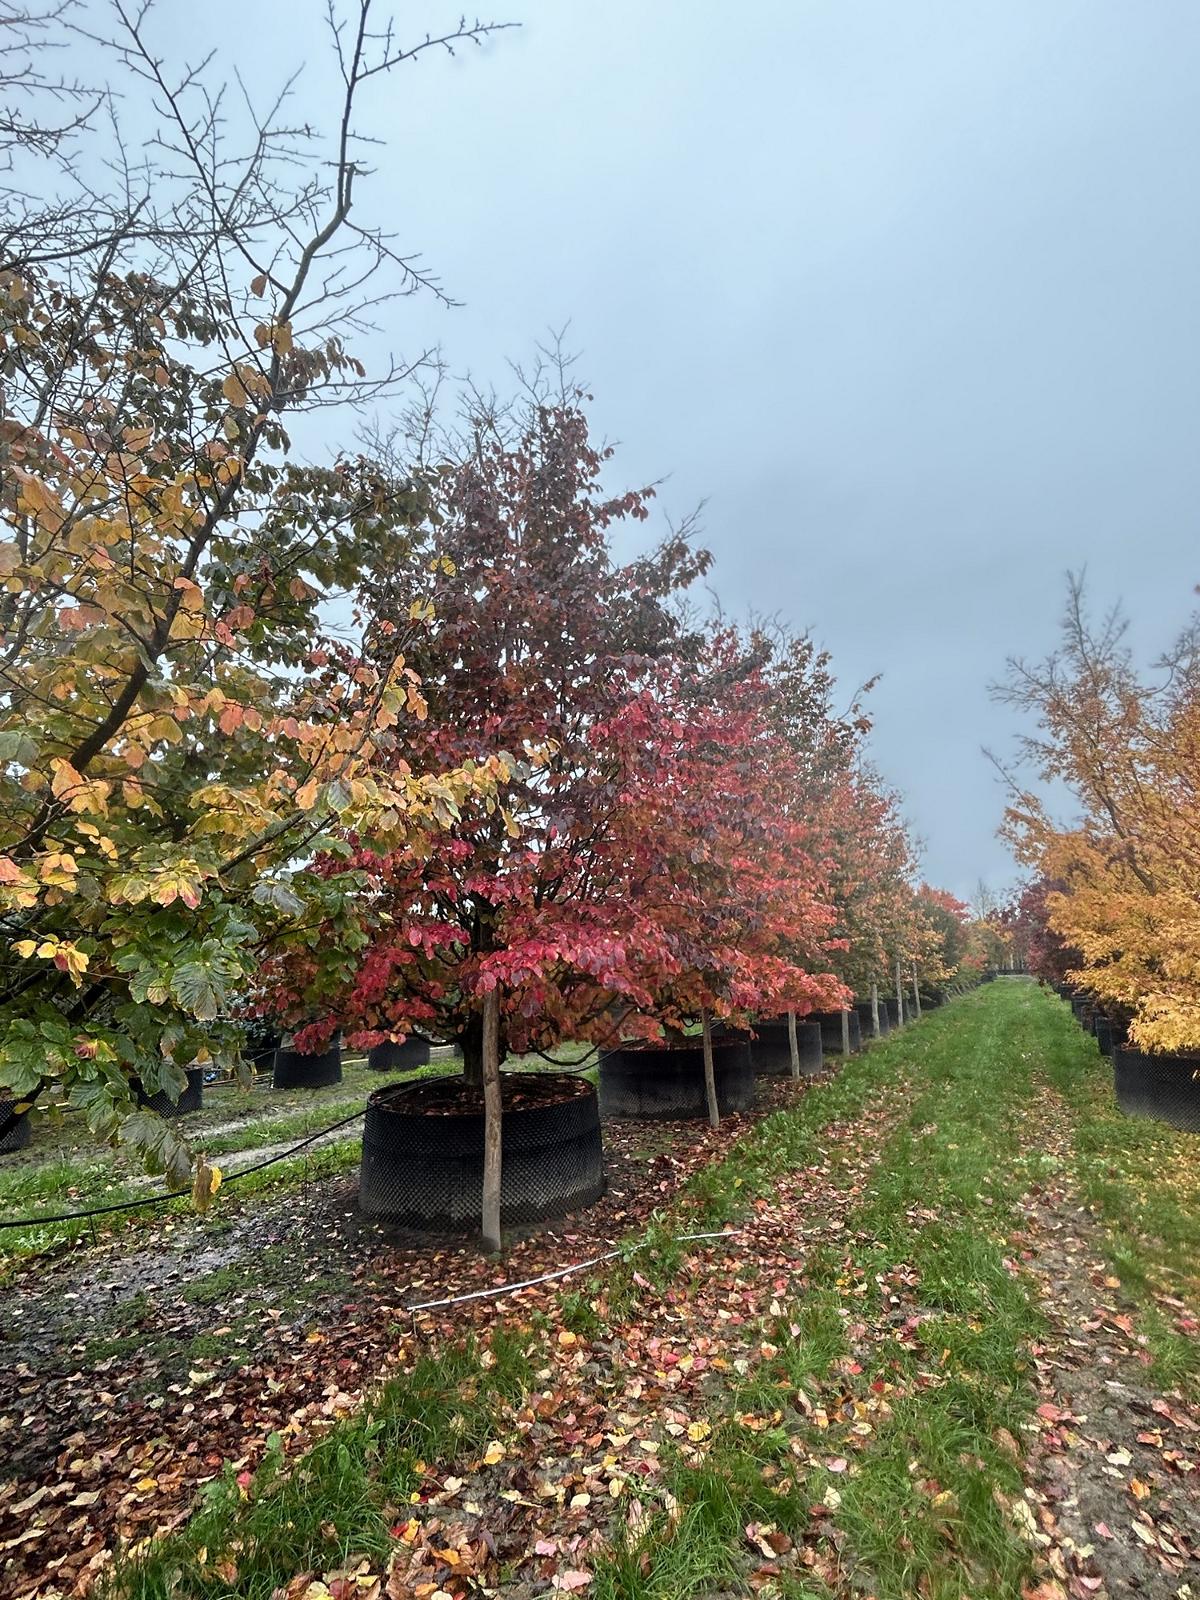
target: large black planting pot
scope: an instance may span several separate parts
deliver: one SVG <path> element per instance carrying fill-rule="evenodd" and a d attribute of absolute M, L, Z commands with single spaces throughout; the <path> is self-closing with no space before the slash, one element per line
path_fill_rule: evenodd
<path fill-rule="evenodd" d="M 702 1045 L 629 1045 L 602 1053 L 599 1060 L 600 1109 L 604 1116 L 640 1118 L 693 1118 L 707 1115 Z M 713 1063 L 718 1109 L 723 1114 L 748 1109 L 754 1102 L 754 1071 L 749 1043 L 743 1039 L 713 1039 Z"/>
<path fill-rule="evenodd" d="M 751 1066 L 756 1075 L 789 1076 L 791 1072 L 791 1056 L 788 1024 L 786 1018 L 755 1022 L 756 1037 L 750 1041 Z M 809 1021 L 797 1019 L 796 1026 L 797 1042 L 801 1075 L 816 1076 L 823 1070 L 823 1055 L 820 1025 Z"/>
<path fill-rule="evenodd" d="M 151 1110 L 167 1120 L 201 1111 L 203 1103 L 204 1069 L 197 1066 L 186 1068 L 187 1086 L 176 1102 L 165 1088 L 149 1095 L 138 1082 L 135 1086 L 135 1093 L 139 1105 Z"/>
<path fill-rule="evenodd" d="M 428 1064 L 430 1060 L 430 1045 L 428 1041 L 415 1035 L 409 1037 L 402 1043 L 385 1041 L 371 1048 L 368 1055 L 368 1068 L 376 1071 L 413 1069 Z"/>
<path fill-rule="evenodd" d="M 809 1020 L 820 1023 L 823 1049 L 826 1054 L 835 1053 L 842 1053 L 842 1012 L 814 1013 Z M 861 1050 L 862 1036 L 858 1013 L 854 1009 L 847 1012 L 849 1031 L 849 1045 L 851 1053 Z"/>
<path fill-rule="evenodd" d="M 21 1112 L 0 1137 L 0 1154 L 12 1153 L 24 1148 L 30 1143 L 31 1129 L 28 1112 Z M 9 1095 L 0 1095 L 0 1128 L 8 1124 L 15 1106 L 20 1103 Z"/>
<path fill-rule="evenodd" d="M 874 1021 L 871 1002 L 858 1002 L 855 1008 L 858 1017 L 861 1039 L 875 1038 Z M 881 999 L 878 1004 L 879 1038 L 890 1032 L 890 1021 L 884 1001 Z"/>
<path fill-rule="evenodd" d="M 369 1096 L 363 1135 L 359 1206 L 365 1216 L 422 1231 L 477 1231 L 481 1223 L 484 1125 L 481 1091 L 469 1089 L 459 1077 L 382 1087 Z M 596 1091 L 585 1079 L 571 1074 L 503 1073 L 501 1223 L 506 1226 L 550 1219 L 595 1202 L 604 1191 L 603 1151 Z"/>
<path fill-rule="evenodd" d="M 901 1024 L 901 1007 L 897 998 L 880 999 L 880 1008 L 882 1013 L 886 1009 L 889 1030 L 898 1028 Z"/>
<path fill-rule="evenodd" d="M 1151 1055 L 1115 1046 L 1113 1053 L 1115 1091 L 1119 1106 L 1128 1115 L 1152 1118 L 1184 1131 L 1200 1133 L 1200 1056 L 1187 1056 L 1171 1054 Z"/>
<path fill-rule="evenodd" d="M 333 1085 L 342 1082 L 341 1041 L 336 1041 L 320 1054 L 304 1054 L 290 1047 L 280 1046 L 275 1053 L 272 1084 L 273 1089 L 315 1088 Z"/>
<path fill-rule="evenodd" d="M 1102 1015 L 1097 1014 L 1094 1023 L 1094 1033 L 1100 1053 L 1106 1057 L 1112 1057 L 1114 1046 L 1114 1030 L 1111 1021 Z"/>

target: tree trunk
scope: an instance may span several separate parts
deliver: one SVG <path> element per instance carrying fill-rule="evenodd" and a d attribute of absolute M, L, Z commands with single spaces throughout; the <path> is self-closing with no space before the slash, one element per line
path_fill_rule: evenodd
<path fill-rule="evenodd" d="M 905 1005 L 902 978 L 902 963 L 898 957 L 895 964 L 895 980 L 898 1011 L 897 1026 L 903 1026 Z"/>
<path fill-rule="evenodd" d="M 463 1057 L 463 1073 L 465 1084 L 481 1090 L 484 1086 L 484 1020 L 482 1012 L 473 1012 L 468 1018 L 458 1041 Z"/>
<path fill-rule="evenodd" d="M 916 965 L 914 960 L 912 964 L 912 984 L 916 1017 L 919 1021 L 922 1014 Z"/>
<path fill-rule="evenodd" d="M 850 1038 L 849 1009 L 843 1006 L 841 1010 L 841 1040 L 843 1057 L 848 1056 L 850 1052 Z"/>
<path fill-rule="evenodd" d="M 880 1035 L 879 991 L 877 983 L 872 981 L 871 990 L 871 1000 L 873 1036 L 877 1039 Z"/>
<path fill-rule="evenodd" d="M 482 1071 L 484 1100 L 485 1130 L 482 1196 L 482 1235 L 484 1248 L 488 1253 L 497 1254 L 501 1248 L 500 1210 L 502 1159 L 502 1109 L 499 1064 L 499 993 L 495 988 L 485 995 L 482 1019 Z"/>
<path fill-rule="evenodd" d="M 706 1099 L 710 1126 L 715 1129 L 719 1127 L 720 1122 L 716 1091 L 710 1017 L 706 1007 L 702 1010 L 703 1054 Z"/>
<path fill-rule="evenodd" d="M 789 1009 L 787 1013 L 791 1074 L 793 1080 L 797 1080 L 801 1077 L 797 1030 L 796 1015 L 794 1009 Z"/>

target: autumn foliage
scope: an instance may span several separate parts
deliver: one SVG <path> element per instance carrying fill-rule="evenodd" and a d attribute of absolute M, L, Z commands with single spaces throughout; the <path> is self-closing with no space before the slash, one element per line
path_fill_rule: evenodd
<path fill-rule="evenodd" d="M 1081 586 L 1072 582 L 1059 651 L 1038 666 L 1014 662 L 1006 697 L 1036 718 L 1036 731 L 1026 742 L 1027 755 L 1044 782 L 1067 788 L 1078 810 L 1074 819 L 1059 821 L 1049 800 L 1027 783 L 1018 784 L 1005 826 L 1019 857 L 1039 875 L 1027 907 L 1035 935 L 1034 956 L 1046 976 L 1066 977 L 1127 1017 L 1135 1044 L 1150 1051 L 1200 1050 L 1200 812 L 1200 629 L 1194 622 L 1172 646 L 1152 676 L 1138 671 L 1124 637 L 1124 621 L 1115 613 L 1096 625 L 1088 615 Z"/>

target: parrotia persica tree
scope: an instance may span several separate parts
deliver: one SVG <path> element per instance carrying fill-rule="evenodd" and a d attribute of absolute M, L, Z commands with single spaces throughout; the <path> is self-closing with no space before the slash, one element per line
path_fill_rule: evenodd
<path fill-rule="evenodd" d="M 1050 926 L 1049 895 L 1065 892 L 1066 884 L 1039 878 L 1022 887 L 1004 919 L 1010 930 L 1014 948 L 1029 972 L 1051 984 L 1066 984 L 1070 973 L 1079 969 L 1083 959 L 1081 952 L 1069 946 Z"/>
<path fill-rule="evenodd" d="M 1024 744 L 1043 781 L 1067 785 L 1079 807 L 1079 821 L 1065 826 L 1056 822 L 1048 799 L 1021 785 L 1006 816 L 1006 831 L 1022 861 L 1036 869 L 1048 884 L 1044 899 L 1050 932 L 1080 954 L 1068 977 L 1129 1016 L 1133 1042 L 1150 1051 L 1200 1051 L 1200 808 L 1200 622 L 1194 622 L 1163 659 L 1153 680 L 1138 672 L 1124 638 L 1125 624 L 1117 612 L 1094 625 L 1087 613 L 1081 584 L 1072 580 L 1059 650 L 1038 666 L 1014 661 L 1002 697 L 1035 716 L 1038 730 Z"/>
<path fill-rule="evenodd" d="M 707 639 L 688 627 L 674 602 L 708 563 L 675 533 L 649 557 L 622 566 L 611 553 L 613 527 L 646 514 L 647 494 L 607 495 L 600 482 L 609 454 L 590 442 L 581 394 L 560 390 L 551 401 L 540 394 L 509 430 L 481 418 L 458 462 L 434 475 L 442 487 L 430 519 L 426 585 L 407 577 L 378 599 L 382 616 L 428 619 L 410 653 L 430 709 L 415 747 L 422 761 L 462 764 L 498 748 L 513 771 L 501 811 L 465 815 L 426 848 L 381 852 L 363 840 L 352 862 L 367 878 L 374 934 L 350 991 L 322 994 L 324 1020 L 299 1035 L 317 1044 L 339 1018 L 356 1043 L 417 1028 L 462 1044 L 468 1081 L 479 1082 L 482 1054 L 482 996 L 500 987 L 502 1051 L 546 1050 L 564 1038 L 602 1042 L 687 1026 L 707 1010 L 722 1017 L 793 1003 L 804 1010 L 842 994 L 826 963 L 800 965 L 822 955 L 833 913 L 821 893 L 826 874 L 811 821 L 794 807 L 795 765 L 767 716 L 769 692 L 754 655 L 727 633 Z M 293 1016 L 312 1008 L 316 973 L 294 958 L 270 991 L 293 994 Z"/>
<path fill-rule="evenodd" d="M 872 985 L 891 990 L 898 956 L 908 971 L 913 953 L 912 882 L 916 862 L 897 798 L 863 759 L 862 742 L 871 725 L 862 701 L 873 684 L 864 685 L 840 715 L 835 709 L 835 683 L 828 654 L 816 650 L 809 638 L 782 636 L 763 669 L 768 683 L 767 713 L 789 751 L 793 785 L 788 802 L 789 811 L 804 822 L 812 842 L 810 849 L 825 875 L 824 894 L 837 913 L 828 943 L 828 964 L 850 991 L 844 998 L 871 995 Z"/>
<path fill-rule="evenodd" d="M 339 1021 L 353 1043 L 420 1030 L 462 1044 L 468 1081 L 482 1078 L 482 995 L 499 985 L 501 1052 L 545 1048 L 564 1036 L 593 1039 L 614 1036 L 621 1010 L 649 1006 L 646 976 L 663 941 L 639 894 L 640 861 L 624 828 L 629 796 L 651 783 L 664 746 L 660 734 L 670 667 L 696 645 L 672 602 L 709 564 L 682 533 L 669 535 L 648 557 L 622 564 L 612 554 L 613 529 L 646 519 L 649 491 L 609 494 L 600 480 L 612 453 L 591 441 L 580 395 L 559 374 L 553 394 L 542 386 L 507 420 L 486 412 L 473 417 L 459 455 L 430 474 L 433 497 L 423 531 L 423 561 L 372 587 L 371 602 L 381 621 L 372 636 L 384 650 L 392 628 L 421 626 L 407 657 L 419 676 L 429 712 L 403 754 L 420 768 L 469 770 L 500 752 L 511 772 L 501 807 L 469 805 L 443 835 L 397 851 L 361 834 L 350 862 L 366 881 L 373 935 L 351 986 L 323 986 L 314 959 L 292 958 L 269 989 L 290 997 L 290 1017 L 324 1012 L 298 1039 L 315 1044 Z"/>
<path fill-rule="evenodd" d="M 235 1063 L 237 1032 L 222 1020 L 267 955 L 295 941 L 310 949 L 315 923 L 345 935 L 319 959 L 350 959 L 359 915 L 353 869 L 299 874 L 293 867 L 348 827 L 396 844 L 448 824 L 468 802 L 486 815 L 503 768 L 495 760 L 418 766 L 400 757 L 426 709 L 404 650 L 408 629 L 330 634 L 322 603 L 408 561 L 410 525 L 424 513 L 424 492 L 354 459 L 314 468 L 291 458 L 287 414 L 340 403 L 373 388 L 341 336 L 359 318 L 354 286 L 379 267 L 405 288 L 404 266 L 381 238 L 351 223 L 355 97 L 367 79 L 406 58 L 385 36 L 372 37 L 365 3 L 334 36 L 344 86 L 332 159 L 268 125 L 255 125 L 245 159 L 217 142 L 222 120 L 194 74 L 175 88 L 144 38 L 145 14 L 116 41 L 132 87 L 148 82 L 163 120 L 158 136 L 170 171 L 130 174 L 129 212 L 71 235 L 67 209 L 0 278 L 0 514 L 0 1086 L 26 1103 L 54 1084 L 101 1137 L 123 1136 L 181 1183 L 192 1158 L 164 1122 L 135 1107 L 135 1085 L 179 1093 L 191 1062 Z M 276 181 L 299 162 L 299 186 Z"/>
<path fill-rule="evenodd" d="M 641 883 L 643 901 L 673 958 L 654 975 L 651 1020 L 679 1031 L 704 1014 L 740 1022 L 794 1008 L 801 1013 L 840 1002 L 845 991 L 829 969 L 835 914 L 830 898 L 825 819 L 802 803 L 802 773 L 796 747 L 781 736 L 773 711 L 773 686 L 765 668 L 771 644 L 760 636 L 743 642 L 733 630 L 718 630 L 698 657 L 687 664 L 667 697 L 673 713 L 663 723 L 666 749 L 649 787 L 631 798 L 624 825 L 631 841 L 640 841 L 647 869 Z"/>
<path fill-rule="evenodd" d="M 919 983 L 928 991 L 941 991 L 956 983 L 979 976 L 986 962 L 986 951 L 969 906 L 947 891 L 922 883 L 913 898 L 914 932 L 911 940 Z"/>

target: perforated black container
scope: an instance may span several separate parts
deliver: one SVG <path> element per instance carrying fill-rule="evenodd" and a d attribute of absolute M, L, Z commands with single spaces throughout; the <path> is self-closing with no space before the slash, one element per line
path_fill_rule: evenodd
<path fill-rule="evenodd" d="M 889 1030 L 898 1028 L 901 1023 L 901 1008 L 898 1000 L 895 996 L 880 1000 L 881 1012 L 886 1009 Z"/>
<path fill-rule="evenodd" d="M 791 1056 L 787 1019 L 756 1022 L 755 1027 L 756 1037 L 750 1041 L 751 1062 L 754 1073 L 761 1075 L 789 1076 L 791 1072 Z M 798 1020 L 796 1024 L 797 1041 L 801 1075 L 811 1076 L 819 1074 L 823 1068 L 823 1056 L 820 1025 L 806 1020 Z"/>
<path fill-rule="evenodd" d="M 366 1216 L 416 1230 L 436 1232 L 478 1231 L 481 1221 L 484 1118 L 481 1103 L 465 1103 L 461 1111 L 434 1113 L 421 1109 L 424 1096 L 451 1079 L 379 1088 L 369 1097 L 363 1136 L 359 1205 Z M 507 1103 L 502 1122 L 501 1222 L 507 1226 L 546 1220 L 594 1203 L 604 1191 L 603 1151 L 596 1091 L 589 1082 L 573 1075 L 503 1073 L 501 1087 Z M 552 1075 L 564 1085 L 565 1099 L 545 1104 L 544 1092 Z M 511 1103 L 524 1089 L 538 1096 L 526 1106 Z"/>
<path fill-rule="evenodd" d="M 1105 1017 L 1097 1015 L 1095 1019 L 1094 1032 L 1099 1050 L 1103 1056 L 1111 1057 L 1114 1048 L 1112 1023 Z"/>
<path fill-rule="evenodd" d="M 819 1023 L 821 1029 L 823 1050 L 826 1055 L 842 1053 L 842 1012 L 830 1012 L 828 1013 L 814 1013 L 808 1020 Z M 848 1015 L 850 1052 L 861 1050 L 862 1038 L 859 1017 L 855 1010 L 849 1010 Z"/>
<path fill-rule="evenodd" d="M 342 1082 L 341 1046 L 339 1040 L 319 1054 L 304 1054 L 289 1047 L 280 1046 L 275 1053 L 272 1085 L 274 1089 L 313 1088 L 333 1085 Z"/>
<path fill-rule="evenodd" d="M 167 1090 L 160 1090 L 148 1095 L 139 1082 L 135 1086 L 135 1093 L 139 1104 L 153 1111 L 165 1119 L 171 1119 L 201 1111 L 203 1103 L 204 1068 L 190 1066 L 186 1070 L 187 1086 L 177 1101 L 173 1101 Z"/>
<path fill-rule="evenodd" d="M 31 1128 L 28 1113 L 23 1112 L 10 1122 L 14 1109 L 18 1101 L 10 1096 L 0 1096 L 0 1128 L 7 1127 L 7 1131 L 0 1135 L 0 1154 L 13 1153 L 28 1146 L 31 1136 Z"/>
<path fill-rule="evenodd" d="M 602 1053 L 599 1062 L 600 1106 L 603 1116 L 642 1118 L 693 1118 L 707 1115 L 702 1047 L 699 1043 L 685 1046 L 632 1045 Z M 739 1039 L 713 1039 L 713 1061 L 718 1107 L 721 1114 L 749 1109 L 754 1100 L 754 1074 L 749 1043 Z"/>
<path fill-rule="evenodd" d="M 1114 1084 L 1118 1104 L 1126 1114 L 1154 1119 L 1184 1131 L 1200 1133 L 1200 1057 L 1168 1054 L 1152 1055 L 1122 1048 L 1113 1048 Z"/>
<path fill-rule="evenodd" d="M 408 1070 L 428 1064 L 430 1060 L 430 1045 L 428 1041 L 413 1035 L 400 1044 L 390 1041 L 385 1041 L 373 1047 L 368 1053 L 368 1067 L 377 1071 L 396 1070 Z"/>

